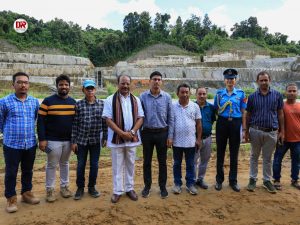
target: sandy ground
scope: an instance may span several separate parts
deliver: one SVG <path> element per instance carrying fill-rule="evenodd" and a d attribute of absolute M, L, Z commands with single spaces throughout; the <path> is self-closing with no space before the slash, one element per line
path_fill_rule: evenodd
<path fill-rule="evenodd" d="M 198 196 L 192 196 L 184 190 L 180 195 L 175 195 L 170 191 L 173 184 L 172 167 L 172 158 L 168 158 L 168 183 L 169 197 L 163 200 L 159 196 L 159 190 L 157 183 L 158 164 L 154 161 L 153 168 L 154 177 L 152 191 L 150 197 L 146 199 L 141 197 L 140 193 L 143 187 L 142 172 L 142 160 L 136 161 L 135 189 L 139 194 L 139 200 L 134 202 L 124 195 L 117 204 L 112 204 L 110 200 L 112 189 L 111 162 L 109 158 L 105 159 L 101 158 L 97 188 L 101 191 L 101 196 L 96 199 L 92 198 L 86 192 L 82 200 L 64 199 L 57 193 L 58 199 L 54 204 L 45 202 L 44 180 L 45 174 L 43 165 L 36 166 L 34 174 L 34 193 L 41 198 L 41 204 L 33 206 L 21 202 L 18 196 L 18 202 L 19 212 L 12 214 L 5 213 L 6 198 L 0 197 L 0 224 L 34 224 L 38 225 L 75 224 L 126 224 L 130 225 L 139 224 L 186 224 L 190 225 L 197 224 L 234 224 L 238 225 L 247 224 L 300 224 L 300 191 L 290 186 L 290 159 L 285 159 L 283 166 L 283 190 L 275 194 L 270 194 L 262 187 L 261 168 L 259 168 L 259 178 L 256 191 L 250 194 L 246 189 L 248 178 L 249 164 L 248 153 L 241 153 L 239 164 L 239 182 L 242 189 L 240 193 L 235 193 L 229 188 L 226 180 L 222 191 L 218 192 L 213 188 L 215 173 L 215 157 L 214 153 L 207 173 L 207 180 L 210 185 L 208 190 L 199 190 Z M 76 165 L 71 165 L 71 189 L 75 191 Z M 0 175 L 1 192 L 3 193 L 3 168 Z M 228 174 L 228 157 L 226 163 L 226 174 Z M 18 177 L 18 193 L 20 189 Z"/>

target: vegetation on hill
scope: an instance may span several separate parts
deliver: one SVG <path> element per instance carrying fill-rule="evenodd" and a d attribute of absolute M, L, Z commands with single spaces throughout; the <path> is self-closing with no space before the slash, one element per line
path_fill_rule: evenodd
<path fill-rule="evenodd" d="M 57 18 L 48 22 L 44 22 L 23 14 L 19 14 L 9 11 L 0 11 L 0 39 L 5 39 L 10 43 L 17 46 L 21 51 L 37 48 L 49 48 L 58 49 L 68 54 L 81 56 L 90 58 L 94 65 L 99 66 L 112 65 L 118 61 L 131 56 L 140 50 L 157 43 L 167 43 L 197 54 L 205 54 L 206 51 L 216 49 L 231 49 L 234 44 L 243 44 L 244 39 L 257 45 L 269 53 L 274 57 L 279 57 L 300 54 L 300 41 L 296 42 L 287 40 L 288 36 L 280 33 L 272 34 L 268 32 L 268 28 L 259 26 L 257 19 L 253 17 L 235 24 L 232 29 L 232 34 L 230 37 L 226 31 L 211 22 L 207 14 L 203 18 L 193 15 L 185 21 L 178 17 L 175 25 L 169 25 L 170 15 L 157 13 L 153 23 L 149 13 L 145 11 L 140 14 L 136 12 L 127 14 L 123 21 L 123 31 L 115 30 L 104 28 L 95 28 L 88 25 L 86 28 L 82 29 L 79 25 L 72 22 L 67 22 Z M 29 24 L 29 28 L 25 33 L 21 34 L 16 33 L 13 29 L 13 23 L 18 18 L 25 18 Z"/>

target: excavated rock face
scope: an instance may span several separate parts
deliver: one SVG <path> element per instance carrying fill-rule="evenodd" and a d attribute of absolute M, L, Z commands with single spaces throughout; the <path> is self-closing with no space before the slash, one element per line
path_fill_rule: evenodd
<path fill-rule="evenodd" d="M 94 67 L 90 60 L 86 58 L 80 57 L 61 55 L 38 54 L 24 53 L 0 52 L 0 78 L 10 80 L 13 74 L 19 71 L 23 71 L 29 74 L 32 82 L 42 83 L 53 84 L 56 77 L 61 74 L 65 74 L 70 76 L 74 84 L 81 83 L 82 78 L 87 77 L 94 77 Z"/>

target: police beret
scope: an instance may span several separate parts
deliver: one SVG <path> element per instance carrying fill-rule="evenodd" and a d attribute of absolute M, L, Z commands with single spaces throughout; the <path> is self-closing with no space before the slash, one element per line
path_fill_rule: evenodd
<path fill-rule="evenodd" d="M 225 79 L 231 79 L 236 78 L 238 74 L 237 70 L 230 68 L 228 69 L 226 69 L 223 73 Z"/>

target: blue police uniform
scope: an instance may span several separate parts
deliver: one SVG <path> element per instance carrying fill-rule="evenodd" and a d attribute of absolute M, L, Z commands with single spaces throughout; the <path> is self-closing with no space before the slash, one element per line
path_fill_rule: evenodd
<path fill-rule="evenodd" d="M 224 160 L 227 142 L 229 140 L 230 161 L 229 182 L 230 186 L 236 191 L 239 191 L 239 187 L 237 185 L 237 177 L 238 155 L 240 143 L 240 136 L 242 121 L 242 112 L 246 107 L 246 101 L 245 94 L 243 90 L 234 88 L 231 94 L 229 95 L 226 88 L 217 91 L 216 95 L 214 99 L 214 106 L 217 111 L 218 117 L 216 125 L 216 132 L 217 154 L 217 162 L 216 189 L 221 190 L 224 179 Z M 225 79 L 235 79 L 237 75 L 237 71 L 233 69 L 226 69 L 223 74 Z"/>

